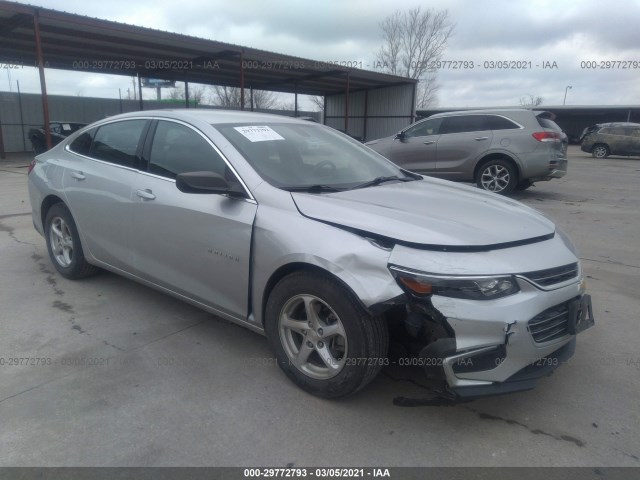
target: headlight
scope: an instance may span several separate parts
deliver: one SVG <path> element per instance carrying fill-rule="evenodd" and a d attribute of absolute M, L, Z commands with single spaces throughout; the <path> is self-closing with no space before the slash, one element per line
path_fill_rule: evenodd
<path fill-rule="evenodd" d="M 438 295 L 456 298 L 476 300 L 492 300 L 514 294 L 519 291 L 519 287 L 514 276 L 509 275 L 501 276 L 444 276 L 426 273 L 395 266 L 390 266 L 390 270 L 400 285 L 408 292 L 418 296 Z"/>

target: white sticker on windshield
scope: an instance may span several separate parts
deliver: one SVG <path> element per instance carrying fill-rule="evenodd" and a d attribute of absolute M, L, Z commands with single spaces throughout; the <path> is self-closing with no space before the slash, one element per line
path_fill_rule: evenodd
<path fill-rule="evenodd" d="M 235 131 L 236 130 L 244 136 L 251 142 L 256 142 L 278 140 L 283 140 L 285 139 L 268 126 L 244 126 L 242 127 L 234 127 Z"/>
<path fill-rule="evenodd" d="M 72 129 L 71 128 L 70 124 L 62 124 L 62 128 L 64 131 L 68 131 Z"/>

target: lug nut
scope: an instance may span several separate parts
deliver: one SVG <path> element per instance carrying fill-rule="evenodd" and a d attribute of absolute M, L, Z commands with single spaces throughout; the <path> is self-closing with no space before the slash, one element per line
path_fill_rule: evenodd
<path fill-rule="evenodd" d="M 321 341 L 320 340 L 317 344 L 318 348 L 322 348 L 324 347 L 324 343 Z"/>
<path fill-rule="evenodd" d="M 321 328 L 319 328 L 317 332 L 319 336 L 322 336 L 323 334 L 323 329 Z"/>
<path fill-rule="evenodd" d="M 309 348 L 313 348 L 313 344 L 310 340 L 309 342 L 308 340 L 307 345 Z"/>

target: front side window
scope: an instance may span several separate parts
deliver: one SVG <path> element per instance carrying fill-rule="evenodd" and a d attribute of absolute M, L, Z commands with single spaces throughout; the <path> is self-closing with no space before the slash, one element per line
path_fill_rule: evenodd
<path fill-rule="evenodd" d="M 404 136 L 408 138 L 413 137 L 420 137 L 425 136 L 434 135 L 438 134 L 440 126 L 442 122 L 442 118 L 435 118 L 433 119 L 428 119 L 417 124 L 409 128 L 404 132 Z"/>
<path fill-rule="evenodd" d="M 174 179 L 178 174 L 190 172 L 203 171 L 215 172 L 225 177 L 226 171 L 226 165 L 223 159 L 201 135 L 189 127 L 178 123 L 166 121 L 159 121 L 154 136 L 150 154 L 148 171 L 152 173 Z"/>
<path fill-rule="evenodd" d="M 136 154 L 143 130 L 146 124 L 146 120 L 125 120 L 100 126 L 96 132 L 91 150 L 91 156 L 95 158 L 119 165 L 129 167 L 135 168 L 137 163 L 137 156 Z"/>
<path fill-rule="evenodd" d="M 485 115 L 462 115 L 458 116 L 454 116 L 446 118 L 443 123 L 440 133 L 445 134 L 461 133 L 481 131 L 488 130 L 489 128 L 487 124 Z"/>

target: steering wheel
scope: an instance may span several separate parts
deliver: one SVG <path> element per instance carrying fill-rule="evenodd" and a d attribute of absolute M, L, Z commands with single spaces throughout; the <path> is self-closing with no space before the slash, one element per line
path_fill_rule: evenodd
<path fill-rule="evenodd" d="M 315 165 L 313 169 L 314 174 L 315 173 L 320 173 L 322 169 L 323 170 L 327 170 L 326 171 L 325 175 L 327 176 L 335 172 L 337 169 L 336 165 L 332 162 L 328 160 L 322 160 L 322 161 Z"/>

